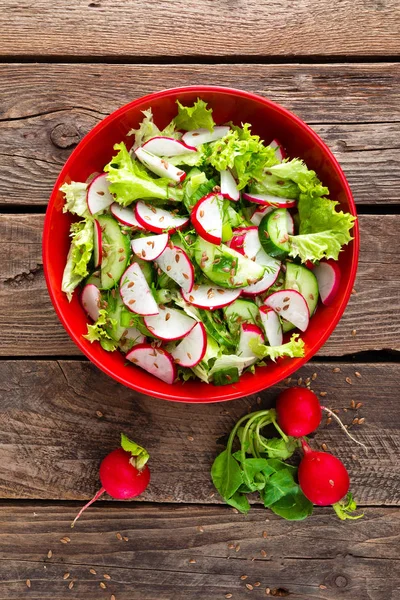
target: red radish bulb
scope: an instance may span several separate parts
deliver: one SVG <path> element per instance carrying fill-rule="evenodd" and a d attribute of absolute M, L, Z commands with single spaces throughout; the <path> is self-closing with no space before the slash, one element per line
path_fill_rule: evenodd
<path fill-rule="evenodd" d="M 316 430 L 320 424 L 322 416 L 322 409 L 316 395 L 310 389 L 299 387 L 295 387 L 284 390 L 278 397 L 276 405 L 277 419 L 279 426 L 286 435 L 297 437 L 302 437 L 307 435 Z"/>
<path fill-rule="evenodd" d="M 103 460 L 100 466 L 99 475 L 102 487 L 95 495 L 80 511 L 71 525 L 72 528 L 83 512 L 106 492 L 113 498 L 124 500 L 131 499 L 139 495 L 144 492 L 148 485 L 150 480 L 150 471 L 146 463 L 149 459 L 149 455 L 147 451 L 123 434 L 121 434 L 121 447 L 108 454 Z"/>
<path fill-rule="evenodd" d="M 338 502 L 348 493 L 350 485 L 349 475 L 345 466 L 338 458 L 329 453 L 312 450 L 305 441 L 302 441 L 304 456 L 300 464 L 298 471 L 298 476 L 299 484 L 305 496 L 315 505 L 326 506 L 334 504 Z"/>

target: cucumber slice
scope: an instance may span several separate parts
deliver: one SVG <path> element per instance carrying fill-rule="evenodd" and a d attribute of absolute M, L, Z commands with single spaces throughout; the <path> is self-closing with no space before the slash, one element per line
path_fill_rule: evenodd
<path fill-rule="evenodd" d="M 261 221 L 258 229 L 260 242 L 265 252 L 274 258 L 285 259 L 289 251 L 289 242 L 287 211 L 286 209 L 277 209 L 265 215 Z"/>
<path fill-rule="evenodd" d="M 232 368 L 221 369 L 214 372 L 212 381 L 214 385 L 222 386 L 223 385 L 227 385 L 239 382 L 239 370 L 235 367 L 230 367 Z"/>
<path fill-rule="evenodd" d="M 101 286 L 101 281 L 100 274 L 99 270 L 97 270 L 90 275 L 88 277 L 85 281 L 85 285 L 90 284 L 91 284 L 95 285 L 98 289 L 102 289 Z"/>
<path fill-rule="evenodd" d="M 286 263 L 285 285 L 285 289 L 293 289 L 299 292 L 305 299 L 309 308 L 310 316 L 314 313 L 318 302 L 319 292 L 318 283 L 316 278 L 312 271 L 304 266 L 289 262 Z"/>
<path fill-rule="evenodd" d="M 101 288 L 107 290 L 116 286 L 125 270 L 129 261 L 131 250 L 129 236 L 123 234 L 118 222 L 111 215 L 100 215 L 97 220 L 100 224 L 102 231 L 102 236 L 103 254 L 101 266 Z"/>
<path fill-rule="evenodd" d="M 230 335 L 226 329 L 224 322 L 222 321 L 211 311 L 203 309 L 198 309 L 199 316 L 206 330 L 207 334 L 214 338 L 218 343 L 226 348 L 230 351 L 234 351 L 236 346 L 235 342 Z M 217 318 L 219 321 L 218 323 Z"/>
<path fill-rule="evenodd" d="M 106 329 L 107 333 L 116 341 L 120 340 L 126 328 L 121 325 L 121 314 L 125 308 L 121 298 L 118 292 L 114 295 L 110 291 L 106 296 L 107 308 L 107 313 L 109 318 L 116 321 L 112 326 L 107 326 Z"/>
<path fill-rule="evenodd" d="M 238 299 L 230 305 L 223 309 L 228 328 L 232 335 L 237 336 L 239 332 L 242 323 L 246 323 L 259 325 L 261 321 L 259 314 L 259 310 L 257 306 L 254 302 L 246 300 Z"/>
<path fill-rule="evenodd" d="M 232 288 L 244 287 L 260 280 L 264 274 L 265 268 L 248 259 L 239 253 L 223 244 L 217 246 L 198 237 L 195 246 L 195 259 L 200 268 L 211 281 L 223 287 Z"/>
<path fill-rule="evenodd" d="M 122 308 L 120 315 L 120 324 L 124 331 L 131 327 L 135 327 L 141 334 L 152 338 L 156 338 L 147 328 L 144 324 L 143 318 L 129 311 L 124 307 Z"/>

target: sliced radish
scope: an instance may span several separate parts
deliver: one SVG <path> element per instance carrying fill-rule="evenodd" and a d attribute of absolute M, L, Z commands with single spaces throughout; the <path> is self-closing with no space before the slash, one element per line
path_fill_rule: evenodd
<path fill-rule="evenodd" d="M 199 285 L 195 284 L 191 292 L 185 292 L 182 288 L 181 292 L 185 301 L 197 307 L 212 310 L 224 307 L 235 301 L 240 295 L 242 291 L 241 289 L 226 289 L 204 284 Z"/>
<path fill-rule="evenodd" d="M 224 198 L 234 201 L 238 201 L 240 198 L 240 192 L 238 189 L 237 184 L 230 170 L 224 170 L 220 172 L 220 181 L 221 193 Z"/>
<path fill-rule="evenodd" d="M 135 151 L 137 158 L 152 172 L 161 177 L 166 177 L 176 182 L 181 182 L 185 179 L 186 175 L 185 171 L 182 170 L 169 163 L 164 159 L 154 155 L 142 148 L 137 148 Z"/>
<path fill-rule="evenodd" d="M 93 321 L 97 321 L 99 315 L 101 296 L 100 290 L 93 284 L 87 284 L 83 289 L 81 296 L 81 302 L 84 309 L 89 316 Z"/>
<path fill-rule="evenodd" d="M 266 206 L 272 206 L 275 208 L 290 208 L 296 206 L 297 201 L 293 199 L 282 198 L 268 194 L 263 194 L 243 193 L 243 198 L 253 203 L 260 204 Z"/>
<path fill-rule="evenodd" d="M 98 213 L 106 209 L 114 202 L 114 198 L 109 190 L 109 182 L 106 177 L 106 173 L 102 173 L 94 178 L 88 187 L 87 194 L 87 204 L 89 212 L 93 215 Z"/>
<path fill-rule="evenodd" d="M 268 342 L 270 346 L 278 346 L 282 345 L 283 341 L 283 337 L 282 326 L 278 314 L 271 308 L 264 305 L 259 308 L 261 320 L 265 331 Z"/>
<path fill-rule="evenodd" d="M 178 365 L 185 367 L 194 367 L 202 360 L 205 354 L 207 345 L 207 335 L 203 323 L 197 322 L 193 328 L 171 352 L 171 354 Z"/>
<path fill-rule="evenodd" d="M 139 238 L 135 239 L 131 241 L 131 246 L 134 253 L 140 258 L 147 261 L 152 261 L 159 257 L 165 249 L 168 243 L 169 237 L 168 232 L 163 234 Z"/>
<path fill-rule="evenodd" d="M 146 336 L 142 334 L 134 327 L 129 327 L 124 331 L 122 336 L 119 342 L 119 347 L 123 352 L 127 352 L 131 350 L 136 345 L 145 343 L 146 339 Z M 130 342 L 133 341 L 133 344 Z"/>
<path fill-rule="evenodd" d="M 159 306 L 159 314 L 154 316 L 147 316 L 143 318 L 146 326 L 151 332 L 154 335 L 160 339 L 167 341 L 170 341 L 183 338 L 192 330 L 196 323 L 196 321 L 188 316 L 183 311 L 163 306 Z"/>
<path fill-rule="evenodd" d="M 156 315 L 160 312 L 154 299 L 148 284 L 142 271 L 138 263 L 133 263 L 123 274 L 120 281 L 120 294 L 123 302 L 128 309 L 133 312 L 142 315 Z"/>
<path fill-rule="evenodd" d="M 269 145 L 271 147 L 275 148 L 275 155 L 277 159 L 281 161 L 286 157 L 286 153 L 281 143 L 280 143 L 275 137 Z"/>
<path fill-rule="evenodd" d="M 260 223 L 263 217 L 270 212 L 274 211 L 274 207 L 270 206 L 265 206 L 261 208 L 257 208 L 251 217 L 250 220 L 255 226 L 259 226 Z"/>
<path fill-rule="evenodd" d="M 193 147 L 197 147 L 203 144 L 215 141 L 224 137 L 229 132 L 230 128 L 229 126 L 215 126 L 212 132 L 205 128 L 201 128 L 194 130 L 189 131 L 185 133 L 182 137 L 182 141 L 186 144 Z"/>
<path fill-rule="evenodd" d="M 255 296 L 268 290 L 275 282 L 278 277 L 280 271 L 281 265 L 280 261 L 266 254 L 264 250 L 261 247 L 253 259 L 253 261 L 262 266 L 266 267 L 266 269 L 262 279 L 257 282 L 244 287 L 242 293 L 245 296 Z"/>
<path fill-rule="evenodd" d="M 233 230 L 233 235 L 231 239 L 227 243 L 228 247 L 229 247 L 241 254 L 244 255 L 244 242 L 247 231 L 253 228 L 249 227 L 238 228 Z"/>
<path fill-rule="evenodd" d="M 294 220 L 292 216 L 288 210 L 286 214 L 287 222 L 287 231 L 289 235 L 294 235 Z"/>
<path fill-rule="evenodd" d="M 306 330 L 308 326 L 310 317 L 307 303 L 303 296 L 298 292 L 294 290 L 282 290 L 272 294 L 265 299 L 264 304 L 269 307 L 274 309 L 279 315 L 297 327 L 302 331 Z"/>
<path fill-rule="evenodd" d="M 186 292 L 191 292 L 194 282 L 194 268 L 186 252 L 177 246 L 172 246 L 168 245 L 163 252 L 157 259 L 157 266 L 174 281 Z"/>
<path fill-rule="evenodd" d="M 247 359 L 244 365 L 244 369 L 245 368 L 253 364 L 259 360 L 259 359 L 250 348 L 249 345 L 250 340 L 260 338 L 260 342 L 263 343 L 265 341 L 263 333 L 259 327 L 253 324 L 245 323 L 241 325 L 239 341 L 237 349 L 237 354 L 239 358 Z"/>
<path fill-rule="evenodd" d="M 149 344 L 139 344 L 132 349 L 126 356 L 127 360 L 140 367 L 168 384 L 172 384 L 176 377 L 176 368 L 172 356 L 166 351 L 160 348 L 154 348 Z"/>
<path fill-rule="evenodd" d="M 192 153 L 197 151 L 195 147 L 189 146 L 183 142 L 172 138 L 157 136 L 152 138 L 143 144 L 142 148 L 154 155 L 160 157 L 169 157 Z"/>
<path fill-rule="evenodd" d="M 135 206 L 135 215 L 139 223 L 147 230 L 156 233 L 163 233 L 166 229 L 171 233 L 186 226 L 189 222 L 189 217 L 184 217 L 175 214 L 164 209 L 152 206 L 142 201 L 138 201 Z"/>
<path fill-rule="evenodd" d="M 317 279 L 321 300 L 324 305 L 330 305 L 333 301 L 339 288 L 341 277 L 341 272 L 337 263 L 331 260 L 320 262 L 317 266 L 313 267 L 313 272 Z"/>
<path fill-rule="evenodd" d="M 117 203 L 112 203 L 110 210 L 112 215 L 122 224 L 128 226 L 133 227 L 139 230 L 144 230 L 146 229 L 137 219 L 135 215 L 135 208 L 132 206 L 127 207 L 123 207 Z"/>
<path fill-rule="evenodd" d="M 94 241 L 93 245 L 94 267 L 96 268 L 101 265 L 102 257 L 102 232 L 101 227 L 99 222 L 95 219 L 93 223 L 94 229 Z"/>
<path fill-rule="evenodd" d="M 222 238 L 222 229 L 223 223 L 222 210 L 223 206 L 222 202 L 223 200 L 221 194 L 210 193 L 198 201 L 192 210 L 191 215 L 191 221 L 198 235 L 209 242 L 217 245 L 221 244 Z"/>

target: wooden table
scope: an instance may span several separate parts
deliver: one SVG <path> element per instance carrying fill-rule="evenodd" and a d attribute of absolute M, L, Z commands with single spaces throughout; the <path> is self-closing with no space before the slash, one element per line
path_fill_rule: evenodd
<path fill-rule="evenodd" d="M 399 537 L 400 474 L 399 351 L 400 122 L 399 13 L 397 0 L 355 0 L 307 2 L 236 0 L 80 1 L 26 3 L 0 0 L 0 397 L 0 600 L 101 600 L 162 600 L 285 597 L 295 600 L 395 600 L 400 598 Z M 298 114 L 328 143 L 344 168 L 357 202 L 361 229 L 361 254 L 356 286 L 343 319 L 321 352 L 292 378 L 292 382 L 318 374 L 313 386 L 350 426 L 356 416 L 366 421 L 352 430 L 369 447 L 368 457 L 347 441 L 334 424 L 322 427 L 314 439 L 341 457 L 350 470 L 354 495 L 366 514 L 361 521 L 340 523 L 329 508 L 319 509 L 305 522 L 286 522 L 257 506 L 245 518 L 221 504 L 210 483 L 209 468 L 222 440 L 238 417 L 257 405 L 256 396 L 211 406 L 168 403 L 131 392 L 101 373 L 80 355 L 58 321 L 46 293 L 41 257 L 41 233 L 47 200 L 59 170 L 75 145 L 100 119 L 128 101 L 155 90 L 191 84 L 229 85 L 267 96 Z M 98 502 L 71 532 L 69 525 L 79 506 L 98 489 L 98 466 L 102 457 L 117 445 L 120 430 L 127 430 L 151 452 L 152 484 L 136 503 Z M 262 406 L 269 407 L 284 384 L 260 394 Z M 357 411 L 350 408 L 352 401 L 363 404 Z"/>

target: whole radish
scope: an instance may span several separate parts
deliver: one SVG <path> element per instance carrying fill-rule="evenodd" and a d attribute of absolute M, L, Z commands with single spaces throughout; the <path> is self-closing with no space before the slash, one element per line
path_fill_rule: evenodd
<path fill-rule="evenodd" d="M 314 504 L 322 506 L 332 505 L 340 501 L 348 493 L 350 485 L 349 475 L 345 466 L 338 458 L 329 453 L 312 450 L 306 442 L 302 439 L 302 446 L 304 451 L 304 455 L 298 470 L 298 476 L 299 484 L 305 496 Z"/>
<path fill-rule="evenodd" d="M 102 486 L 92 499 L 81 509 L 71 525 L 72 528 L 83 512 L 106 492 L 115 499 L 125 500 L 134 498 L 144 492 L 148 485 L 150 480 L 150 471 L 146 463 L 149 458 L 149 454 L 145 449 L 138 445 L 123 434 L 121 434 L 121 447 L 108 454 L 103 460 L 100 466 L 99 472 L 99 476 Z"/>

